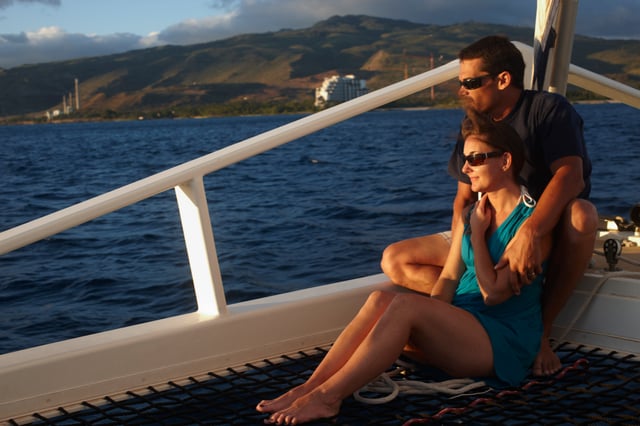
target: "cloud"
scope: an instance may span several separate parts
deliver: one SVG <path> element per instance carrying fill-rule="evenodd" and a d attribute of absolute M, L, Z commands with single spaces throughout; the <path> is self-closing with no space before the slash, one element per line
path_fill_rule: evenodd
<path fill-rule="evenodd" d="M 0 9 L 5 9 L 17 3 L 21 3 L 25 4 L 32 3 L 38 3 L 46 5 L 55 6 L 61 6 L 61 0 L 0 0 Z"/>
<path fill-rule="evenodd" d="M 106 55 L 154 45 L 154 43 L 149 43 L 149 39 L 132 34 L 124 33 L 101 36 L 68 33 L 57 27 L 45 27 L 33 32 L 25 32 L 18 34 L 0 34 L 0 64 L 6 68 L 19 65 L 71 59 L 82 57 Z"/>
<path fill-rule="evenodd" d="M 166 43 L 183 44 L 205 42 L 237 34 L 275 31 L 284 28 L 303 28 L 334 15 L 362 14 L 395 19 L 404 19 L 419 23 L 449 24 L 472 20 L 517 25 L 532 25 L 535 14 L 535 7 L 534 3 L 506 2 L 502 0 L 485 0 L 480 8 L 476 0 L 405 0 L 401 1 L 379 0 L 308 0 L 302 2 L 298 0 L 218 0 L 213 5 L 226 11 L 224 15 L 181 22 L 160 32 L 158 39 Z"/>
<path fill-rule="evenodd" d="M 209 41 L 238 34 L 274 31 L 284 28 L 303 28 L 334 15 L 360 14 L 397 19 L 404 19 L 419 23 L 443 25 L 471 21 L 534 27 L 536 5 L 534 1 L 472 0 L 304 0 L 213 0 L 212 6 L 225 11 L 225 15 L 182 22 L 160 32 L 158 39 L 167 43 L 182 44 Z M 579 4 L 576 29 L 579 34 L 612 38 L 640 38 L 640 0 L 581 0 Z"/>
<path fill-rule="evenodd" d="M 243 31 L 236 26 L 236 17 L 234 11 L 223 15 L 206 17 L 206 18 L 187 20 L 171 26 L 164 30 L 157 33 L 157 40 L 162 43 L 183 45 L 199 43 L 215 40 L 242 33 Z"/>
<path fill-rule="evenodd" d="M 224 0 L 208 0 L 213 12 L 211 16 L 182 21 L 154 33 L 143 35 L 124 33 L 101 36 L 68 33 L 57 27 L 42 28 L 38 31 L 16 34 L 0 34 L 0 67 L 12 67 L 20 64 L 64 60 L 80 57 L 102 55 L 167 44 L 183 45 L 212 41 L 240 34 L 276 31 L 285 28 L 304 28 L 335 15 L 355 14 L 407 20 L 418 23 L 445 25 L 455 23 L 473 21 L 533 27 L 535 16 L 535 2 L 531 1 L 477 0 Z M 640 38 L 640 1 L 636 0 L 580 0 L 576 29 L 577 33 L 594 36 L 616 38 Z M 59 6 L 62 0 L 0 0 L 0 9 L 22 2 Z"/>

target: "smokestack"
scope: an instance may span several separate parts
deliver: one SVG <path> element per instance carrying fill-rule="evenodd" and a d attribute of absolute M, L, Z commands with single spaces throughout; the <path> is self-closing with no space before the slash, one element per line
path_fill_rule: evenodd
<path fill-rule="evenodd" d="M 434 69 L 434 57 L 432 52 L 430 55 L 430 68 L 431 70 Z M 431 100 L 433 101 L 435 98 L 435 86 L 431 86 Z"/>
<path fill-rule="evenodd" d="M 75 78 L 75 97 L 76 111 L 79 111 L 80 109 L 79 96 L 79 85 L 78 80 L 79 79 Z"/>

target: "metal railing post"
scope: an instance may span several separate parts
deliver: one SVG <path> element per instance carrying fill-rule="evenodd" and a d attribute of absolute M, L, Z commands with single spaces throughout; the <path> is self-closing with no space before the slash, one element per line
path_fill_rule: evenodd
<path fill-rule="evenodd" d="M 175 187 L 178 205 L 194 287 L 198 308 L 198 312 L 209 315 L 218 315 L 226 313 L 227 307 L 213 234 L 204 185 L 203 177 L 199 176 L 192 179 L 187 182 Z"/>

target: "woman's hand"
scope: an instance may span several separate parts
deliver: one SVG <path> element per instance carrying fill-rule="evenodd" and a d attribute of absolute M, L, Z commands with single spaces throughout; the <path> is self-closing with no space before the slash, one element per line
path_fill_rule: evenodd
<path fill-rule="evenodd" d="M 493 211 L 487 206 L 487 194 L 484 194 L 478 202 L 472 207 L 471 212 L 470 223 L 472 235 L 482 236 L 483 239 L 491 223 Z"/>

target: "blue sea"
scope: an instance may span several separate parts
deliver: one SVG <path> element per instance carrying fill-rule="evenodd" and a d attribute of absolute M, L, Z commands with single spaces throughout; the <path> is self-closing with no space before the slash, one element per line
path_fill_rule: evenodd
<path fill-rule="evenodd" d="M 298 140 L 206 177 L 205 181 L 214 234 L 228 303 L 379 273 L 379 258 L 384 247 L 393 241 L 447 229 L 456 183 L 447 173 L 447 163 L 462 114 L 460 110 L 383 110 L 371 112 Z M 61 234 L 0 257 L 0 353 L 194 311 L 196 306 L 173 190 Z M 0 230 L 7 229 L 108 191 L 300 118 L 294 115 L 15 126 L 0 126 L 3 153 L 0 157 Z M 576 105 L 585 122 L 585 135 L 594 165 L 592 199 L 602 214 L 627 216 L 632 206 L 640 200 L 640 111 L 621 104 Z"/>

